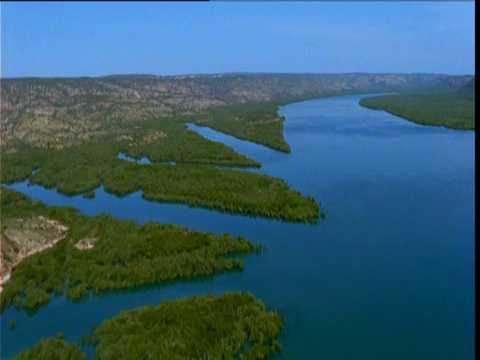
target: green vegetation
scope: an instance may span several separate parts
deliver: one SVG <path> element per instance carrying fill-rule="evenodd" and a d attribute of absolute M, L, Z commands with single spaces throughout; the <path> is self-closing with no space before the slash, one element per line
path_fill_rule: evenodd
<path fill-rule="evenodd" d="M 124 142 L 106 142 L 100 143 L 92 142 L 62 150 L 46 149 L 30 149 L 24 152 L 4 155 L 2 159 L 2 182 L 8 184 L 30 178 L 31 183 L 41 185 L 47 188 L 56 188 L 60 192 L 67 195 L 88 194 L 103 183 L 106 192 L 122 196 L 142 189 L 144 198 L 155 201 L 184 203 L 194 207 L 199 206 L 224 211 L 296 221 L 304 221 L 316 222 L 319 218 L 319 206 L 313 197 L 304 197 L 300 192 L 293 190 L 282 180 L 271 176 L 229 169 L 218 169 L 212 166 L 188 164 L 155 164 L 143 165 L 119 159 L 117 155 L 119 151 L 124 151 L 128 145 Z M 31 175 L 36 168 L 41 170 Z"/>
<path fill-rule="evenodd" d="M 160 118 L 152 120 L 135 123 L 126 124 L 120 129 L 112 129 L 112 133 L 118 132 L 117 138 L 125 138 L 131 140 L 130 144 L 122 149 L 127 156 L 137 159 L 146 157 L 152 162 L 167 162 L 186 163 L 219 165 L 223 166 L 254 167 L 260 168 L 261 164 L 243 155 L 237 153 L 231 148 L 219 142 L 214 142 L 207 139 L 195 132 L 187 129 L 186 125 L 173 120 Z"/>
<path fill-rule="evenodd" d="M 40 342 L 36 344 L 33 348 L 25 350 L 15 357 L 15 360 L 36 360 L 40 359 L 59 360 L 86 360 L 87 357 L 85 353 L 81 351 L 77 344 L 69 344 L 62 339 L 52 338 L 47 339 L 43 338 Z"/>
<path fill-rule="evenodd" d="M 241 293 L 229 293 L 216 297 L 212 295 L 200 296 L 173 301 L 166 301 L 156 307 L 149 306 L 129 311 L 122 311 L 118 317 L 105 321 L 94 331 L 94 340 L 96 344 L 96 358 L 104 360 L 111 359 L 155 358 L 164 359 L 231 359 L 241 354 L 243 359 L 264 359 L 281 351 L 281 345 L 275 340 L 280 333 L 283 321 L 276 311 L 267 311 L 264 303 L 255 299 L 252 295 Z"/>
<path fill-rule="evenodd" d="M 89 217 L 76 214 L 76 209 L 69 207 L 47 207 L 39 201 L 32 201 L 22 194 L 2 187 L 2 219 L 43 216 L 49 219 L 54 219 L 69 226 L 68 236 L 50 248 L 26 258 L 16 266 L 9 281 L 5 284 L 1 299 L 2 310 L 14 303 L 19 307 L 32 308 L 49 301 L 52 292 L 61 293 L 65 285 L 67 298 L 75 300 L 84 296 L 89 292 L 96 294 L 102 291 L 132 287 L 171 280 L 187 278 L 243 268 L 243 261 L 231 258 L 231 254 L 251 253 L 255 250 L 254 244 L 241 237 L 235 239 L 227 234 L 216 236 L 210 233 L 191 231 L 184 227 L 150 222 L 141 226 L 132 221 L 123 221 L 104 214 L 96 217 Z"/>
<path fill-rule="evenodd" d="M 384 110 L 392 114 L 423 125 L 442 126 L 449 128 L 467 130 L 475 130 L 475 99 L 471 97 L 454 94 L 441 94 L 437 93 L 425 94 L 399 94 L 383 96 L 378 96 L 367 98 L 360 100 L 360 105 L 371 109 Z"/>
<path fill-rule="evenodd" d="M 283 123 L 285 118 L 278 115 L 278 102 L 271 102 L 262 102 L 232 105 L 221 107 L 210 108 L 193 117 L 191 121 L 196 123 L 197 125 L 206 126 L 241 139 L 247 140 L 264 145 L 277 150 L 290 153 L 290 145 L 284 140 L 283 129 Z"/>

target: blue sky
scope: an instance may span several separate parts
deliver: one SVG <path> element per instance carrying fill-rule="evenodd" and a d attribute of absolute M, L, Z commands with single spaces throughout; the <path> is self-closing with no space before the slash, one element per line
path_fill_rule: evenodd
<path fill-rule="evenodd" d="M 181 3 L 57 3 L 1 3 L 2 25 L 1 29 L 2 77 L 99 76 L 113 74 L 141 74 L 172 75 L 201 73 L 244 72 L 332 73 L 341 72 L 420 72 L 454 74 L 473 74 L 475 65 L 474 2 L 253 2 Z"/>

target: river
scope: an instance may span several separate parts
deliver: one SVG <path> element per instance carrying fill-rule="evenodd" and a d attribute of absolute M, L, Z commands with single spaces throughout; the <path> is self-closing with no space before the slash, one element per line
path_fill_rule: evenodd
<path fill-rule="evenodd" d="M 135 219 L 139 224 L 150 220 L 186 225 L 193 229 L 220 234 L 226 232 L 264 244 L 265 250 L 259 255 L 245 256 L 245 271 L 164 285 L 110 293 L 78 303 L 67 302 L 63 296 L 56 297 L 33 314 L 10 308 L 1 316 L 1 358 L 10 358 L 26 347 L 34 345 L 41 337 L 55 336 L 59 330 L 64 332 L 66 340 L 80 342 L 82 335 L 91 333 L 92 325 L 115 316 L 122 310 L 196 294 L 244 291 L 251 293 L 285 316 L 285 332 L 281 337 L 284 359 L 474 359 L 474 250 L 475 144 L 473 131 L 460 131 L 417 125 L 386 113 L 362 108 L 357 104 L 362 95 L 311 100 L 282 107 L 279 114 L 286 116 L 285 137 L 292 149 L 291 154 L 281 153 L 204 128 L 188 125 L 209 139 L 223 142 L 240 152 L 262 163 L 262 169 L 250 170 L 280 177 L 306 195 L 313 195 L 326 211 L 326 219 L 316 224 L 299 224 L 222 213 L 180 205 L 162 204 L 142 200 L 140 191 L 119 199 L 97 188 L 95 199 L 62 196 L 55 191 L 20 183 L 10 186 L 50 205 L 72 205 L 91 215 L 107 212 L 121 219 Z M 16 329 L 9 330 L 9 320 L 16 318 Z M 83 346 L 90 356 L 93 360 L 93 347 Z"/>

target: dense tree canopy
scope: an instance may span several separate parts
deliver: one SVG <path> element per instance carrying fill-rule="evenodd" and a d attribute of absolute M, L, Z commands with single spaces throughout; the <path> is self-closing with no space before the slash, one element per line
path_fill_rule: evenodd
<path fill-rule="evenodd" d="M 15 269 L 10 280 L 5 285 L 1 299 L 2 310 L 11 304 L 32 308 L 49 301 L 52 292 L 60 293 L 66 284 L 66 294 L 68 299 L 79 299 L 89 291 L 95 294 L 103 291 L 131 287 L 170 280 L 187 278 L 243 268 L 243 261 L 227 256 L 242 253 L 252 253 L 255 249 L 253 243 L 241 237 L 234 238 L 227 234 L 216 236 L 212 234 L 189 230 L 185 227 L 150 222 L 140 226 L 133 221 L 119 220 L 105 214 L 93 218 L 76 214 L 76 209 L 64 207 L 46 207 L 43 203 L 30 201 L 26 196 L 15 191 L 2 188 L 2 218 L 42 216 L 60 221 L 70 227 L 67 237 L 50 248 L 24 259 Z M 79 244 L 91 242 L 92 248 L 87 246 L 78 248 Z"/>
<path fill-rule="evenodd" d="M 15 357 L 15 360 L 37 360 L 41 359 L 56 360 L 86 360 L 87 357 L 85 353 L 81 351 L 77 344 L 70 344 L 61 339 L 53 338 L 49 338 L 47 339 L 43 339 L 33 347 L 22 352 Z"/>
<path fill-rule="evenodd" d="M 59 192 L 70 195 L 79 194 L 91 195 L 91 191 L 103 184 L 106 191 L 118 195 L 125 195 L 142 189 L 144 198 L 156 201 L 185 203 L 194 207 L 199 206 L 223 211 L 290 220 L 316 222 L 319 218 L 319 206 L 312 197 L 304 197 L 300 192 L 290 189 L 285 181 L 271 176 L 244 171 L 228 169 L 220 169 L 207 165 L 183 164 L 155 164 L 143 165 L 119 159 L 117 155 L 119 151 L 128 151 L 128 143 L 124 142 L 88 143 L 62 150 L 44 149 L 31 149 L 22 153 L 9 154 L 2 157 L 2 183 L 12 183 L 30 178 L 31 183 L 41 185 L 47 188 L 57 188 Z M 31 175 L 35 169 L 41 170 Z"/>
<path fill-rule="evenodd" d="M 237 355 L 242 354 L 244 359 L 263 359 L 281 350 L 281 345 L 275 340 L 280 333 L 283 321 L 276 311 L 267 311 L 264 303 L 245 293 L 228 293 L 217 297 L 212 295 L 200 296 L 173 301 L 166 301 L 158 306 L 149 306 L 129 311 L 123 311 L 116 318 L 104 321 L 94 332 L 94 340 L 96 344 L 96 359 L 102 360 L 113 359 L 151 358 L 172 359 L 232 359 Z"/>
<path fill-rule="evenodd" d="M 443 94 L 433 93 L 431 94 L 399 94 L 366 98 L 360 101 L 360 105 L 371 109 L 384 110 L 392 114 L 423 125 L 443 126 L 448 128 L 468 130 L 475 130 L 475 99 L 453 94 Z"/>

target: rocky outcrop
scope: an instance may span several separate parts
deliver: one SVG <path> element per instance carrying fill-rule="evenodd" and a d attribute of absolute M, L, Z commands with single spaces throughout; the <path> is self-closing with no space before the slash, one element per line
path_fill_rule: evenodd
<path fill-rule="evenodd" d="M 31 218 L 24 218 L 6 219 L 2 222 L 1 247 L 0 260 L 1 265 L 0 282 L 0 293 L 2 289 L 2 285 L 10 279 L 11 273 L 20 262 L 32 255 L 50 248 L 58 242 L 66 237 L 68 231 L 68 227 L 55 220 L 47 219 L 42 216 Z"/>

